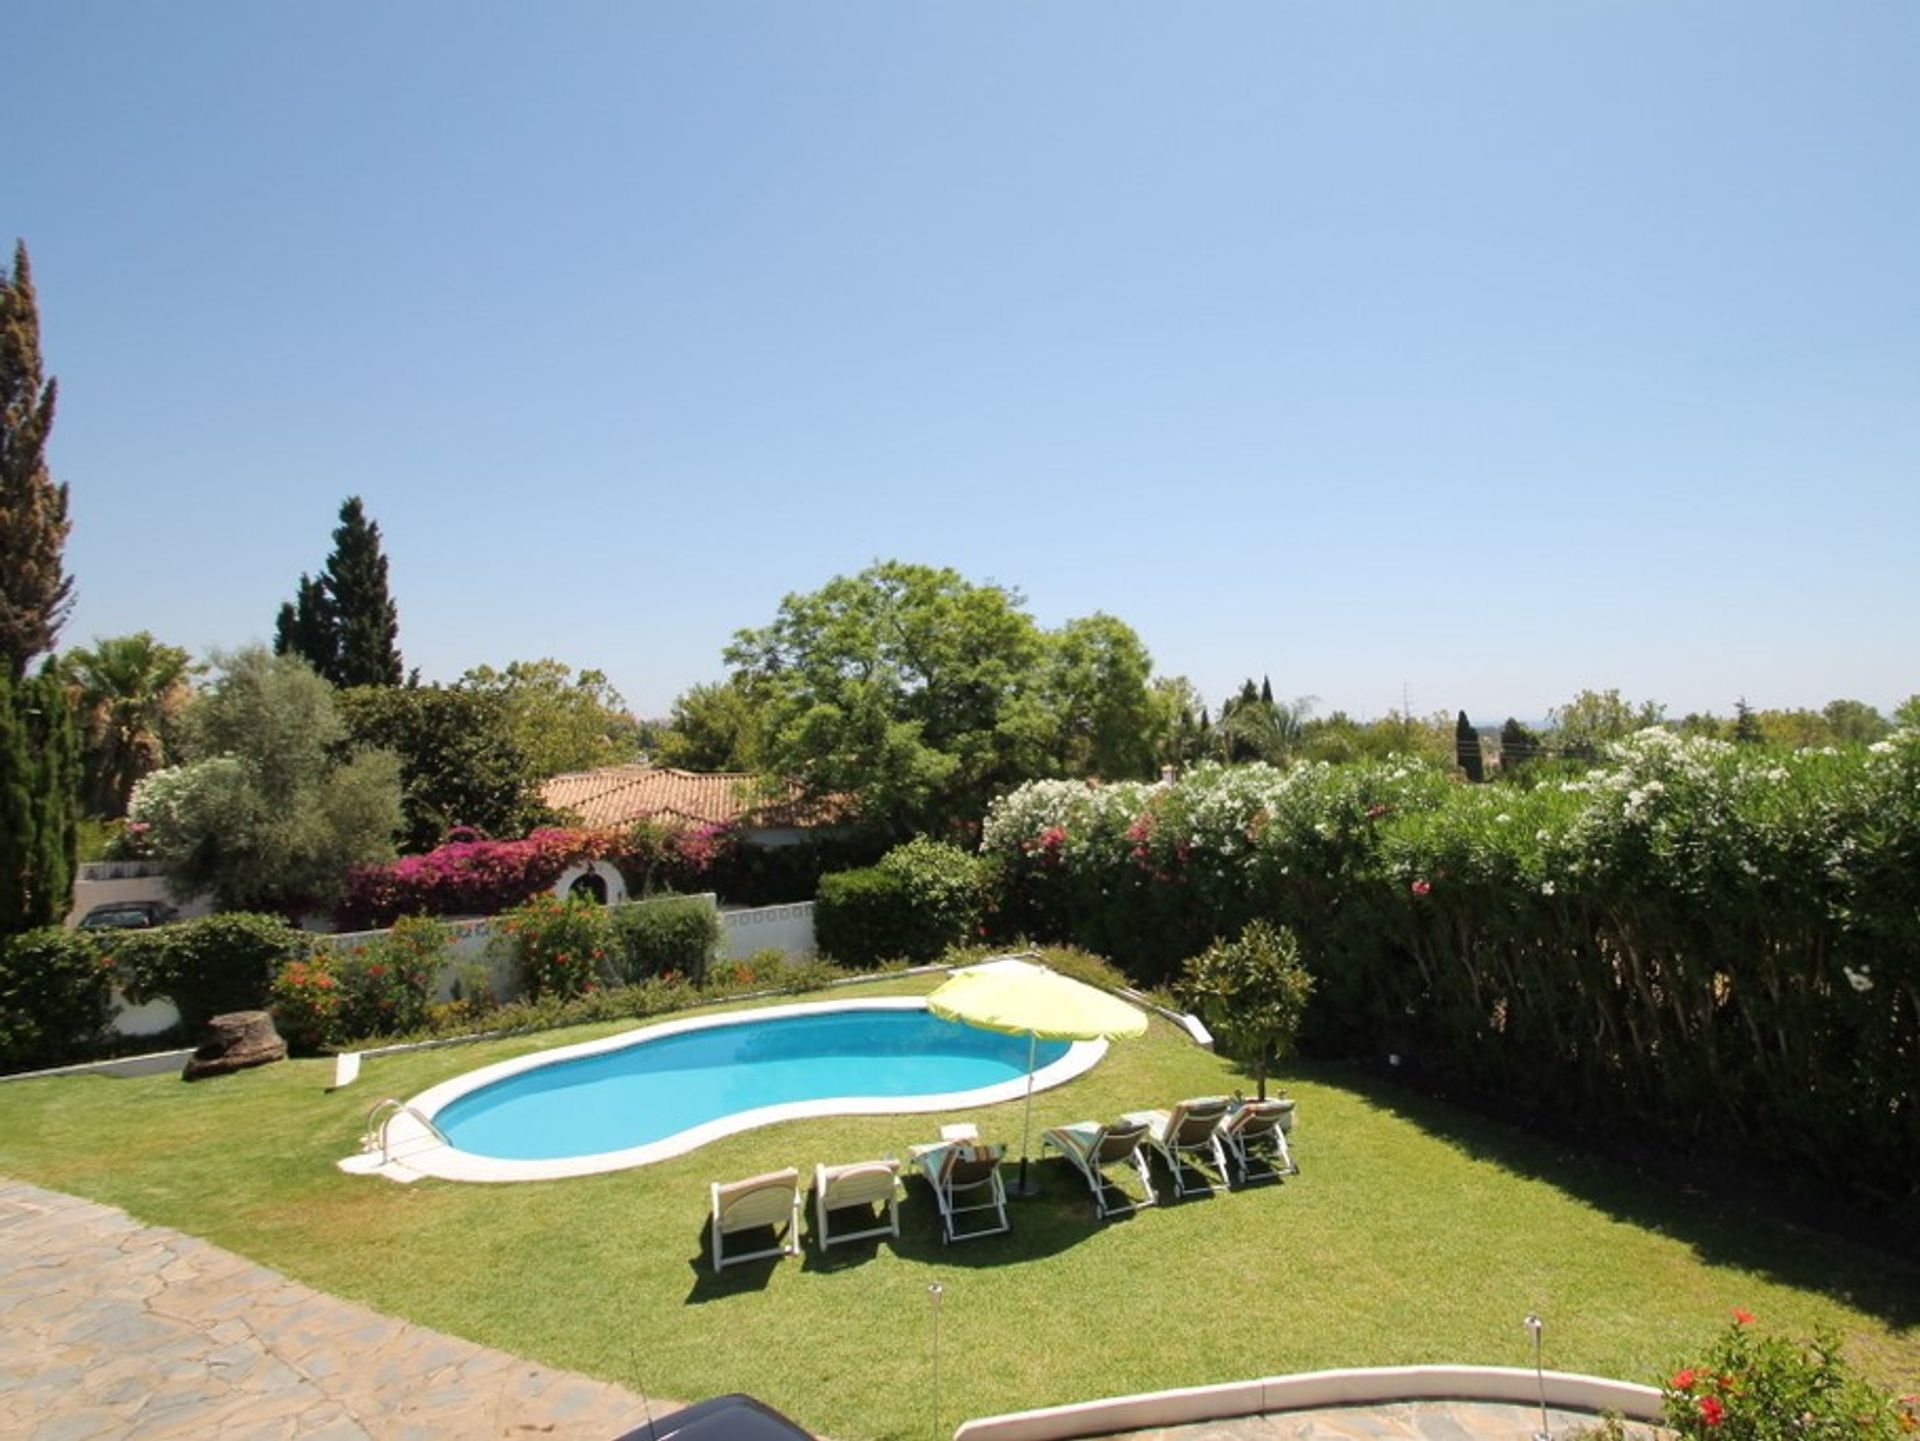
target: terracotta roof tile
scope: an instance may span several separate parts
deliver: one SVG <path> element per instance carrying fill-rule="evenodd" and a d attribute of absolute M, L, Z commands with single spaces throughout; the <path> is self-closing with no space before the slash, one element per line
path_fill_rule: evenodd
<path fill-rule="evenodd" d="M 552 777 L 541 786 L 541 797 L 550 808 L 577 816 L 583 825 L 593 828 L 620 828 L 644 819 L 678 820 L 693 824 L 787 826 L 830 823 L 831 815 L 819 811 L 803 819 L 798 790 L 790 787 L 786 799 L 769 804 L 757 799 L 755 776 L 747 773 L 697 773 L 672 768 L 630 764 Z"/>

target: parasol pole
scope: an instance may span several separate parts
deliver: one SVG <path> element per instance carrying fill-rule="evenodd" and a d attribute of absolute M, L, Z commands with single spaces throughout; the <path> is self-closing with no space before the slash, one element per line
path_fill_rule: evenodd
<path fill-rule="evenodd" d="M 1035 1062 L 1037 1055 L 1037 1031 L 1029 1031 L 1030 1042 L 1027 1072 L 1027 1085 L 1023 1117 L 1023 1135 L 1020 1173 L 1016 1191 L 1017 1196 L 1026 1197 L 1034 1193 L 1028 1186 L 1028 1158 L 1030 1138 L 1031 1108 Z"/>

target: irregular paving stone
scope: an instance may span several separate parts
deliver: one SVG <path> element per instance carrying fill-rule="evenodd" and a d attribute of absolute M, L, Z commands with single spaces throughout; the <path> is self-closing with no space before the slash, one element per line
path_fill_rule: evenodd
<path fill-rule="evenodd" d="M 115 1210 L 0 1177 L 0 1435 L 75 1441 L 134 1435 L 146 1440 L 286 1437 L 294 1441 L 385 1441 L 406 1433 L 435 1438 L 521 1435 L 592 1441 L 626 1430 L 643 1408 L 639 1398 L 611 1384 L 558 1372 L 328 1297 L 197 1239 L 141 1224 Z"/>

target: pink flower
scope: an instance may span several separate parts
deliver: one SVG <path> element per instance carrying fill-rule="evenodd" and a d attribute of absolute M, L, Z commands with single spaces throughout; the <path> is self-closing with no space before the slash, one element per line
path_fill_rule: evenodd
<path fill-rule="evenodd" d="M 1424 879 L 1415 879 L 1411 884 L 1411 890 L 1414 895 L 1423 897 L 1429 894 L 1431 890 L 1431 884 Z"/>

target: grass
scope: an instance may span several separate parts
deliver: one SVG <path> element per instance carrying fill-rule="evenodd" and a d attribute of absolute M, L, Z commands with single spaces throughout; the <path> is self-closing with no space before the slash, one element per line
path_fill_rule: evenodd
<path fill-rule="evenodd" d="M 942 1284 L 942 1429 L 970 1416 L 1141 1390 L 1332 1366 L 1427 1362 L 1530 1363 L 1522 1316 L 1542 1314 L 1548 1366 L 1652 1381 L 1706 1341 L 1736 1304 L 1796 1335 L 1831 1326 L 1856 1362 L 1889 1385 L 1920 1375 L 1920 1272 L 1891 1258 L 1747 1216 L 1443 1105 L 1385 1089 L 1357 1072 L 1300 1066 L 1286 1080 L 1299 1105 L 1299 1178 L 1096 1224 L 1083 1183 L 1056 1157 L 1037 1165 L 1043 1194 L 1014 1205 L 1011 1235 L 943 1248 L 924 1183 L 911 1183 L 901 1238 L 710 1273 L 704 1234 L 707 1182 L 785 1166 L 871 1158 L 932 1137 L 946 1116 L 844 1118 L 790 1123 L 733 1137 L 643 1170 L 557 1182 L 484 1187 L 426 1180 L 410 1187 L 340 1174 L 332 1164 L 355 1148 L 366 1107 L 494 1060 L 621 1029 L 606 1025 L 371 1060 L 360 1085 L 329 1096 L 330 1062 L 292 1062 L 189 1087 L 174 1079 L 64 1079 L 0 1085 L 0 1172 L 93 1198 L 225 1245 L 313 1286 L 467 1338 L 680 1400 L 745 1389 L 841 1441 L 929 1434 L 929 1283 Z M 1089 1075 L 1034 1099 L 1035 1128 L 1247 1085 L 1243 1074 L 1156 1020 L 1146 1040 L 1119 1043 Z M 987 1137 L 1019 1142 L 1020 1108 L 1016 1104 L 967 1113 Z M 895 977 L 874 992 L 924 991 L 931 981 Z"/>

